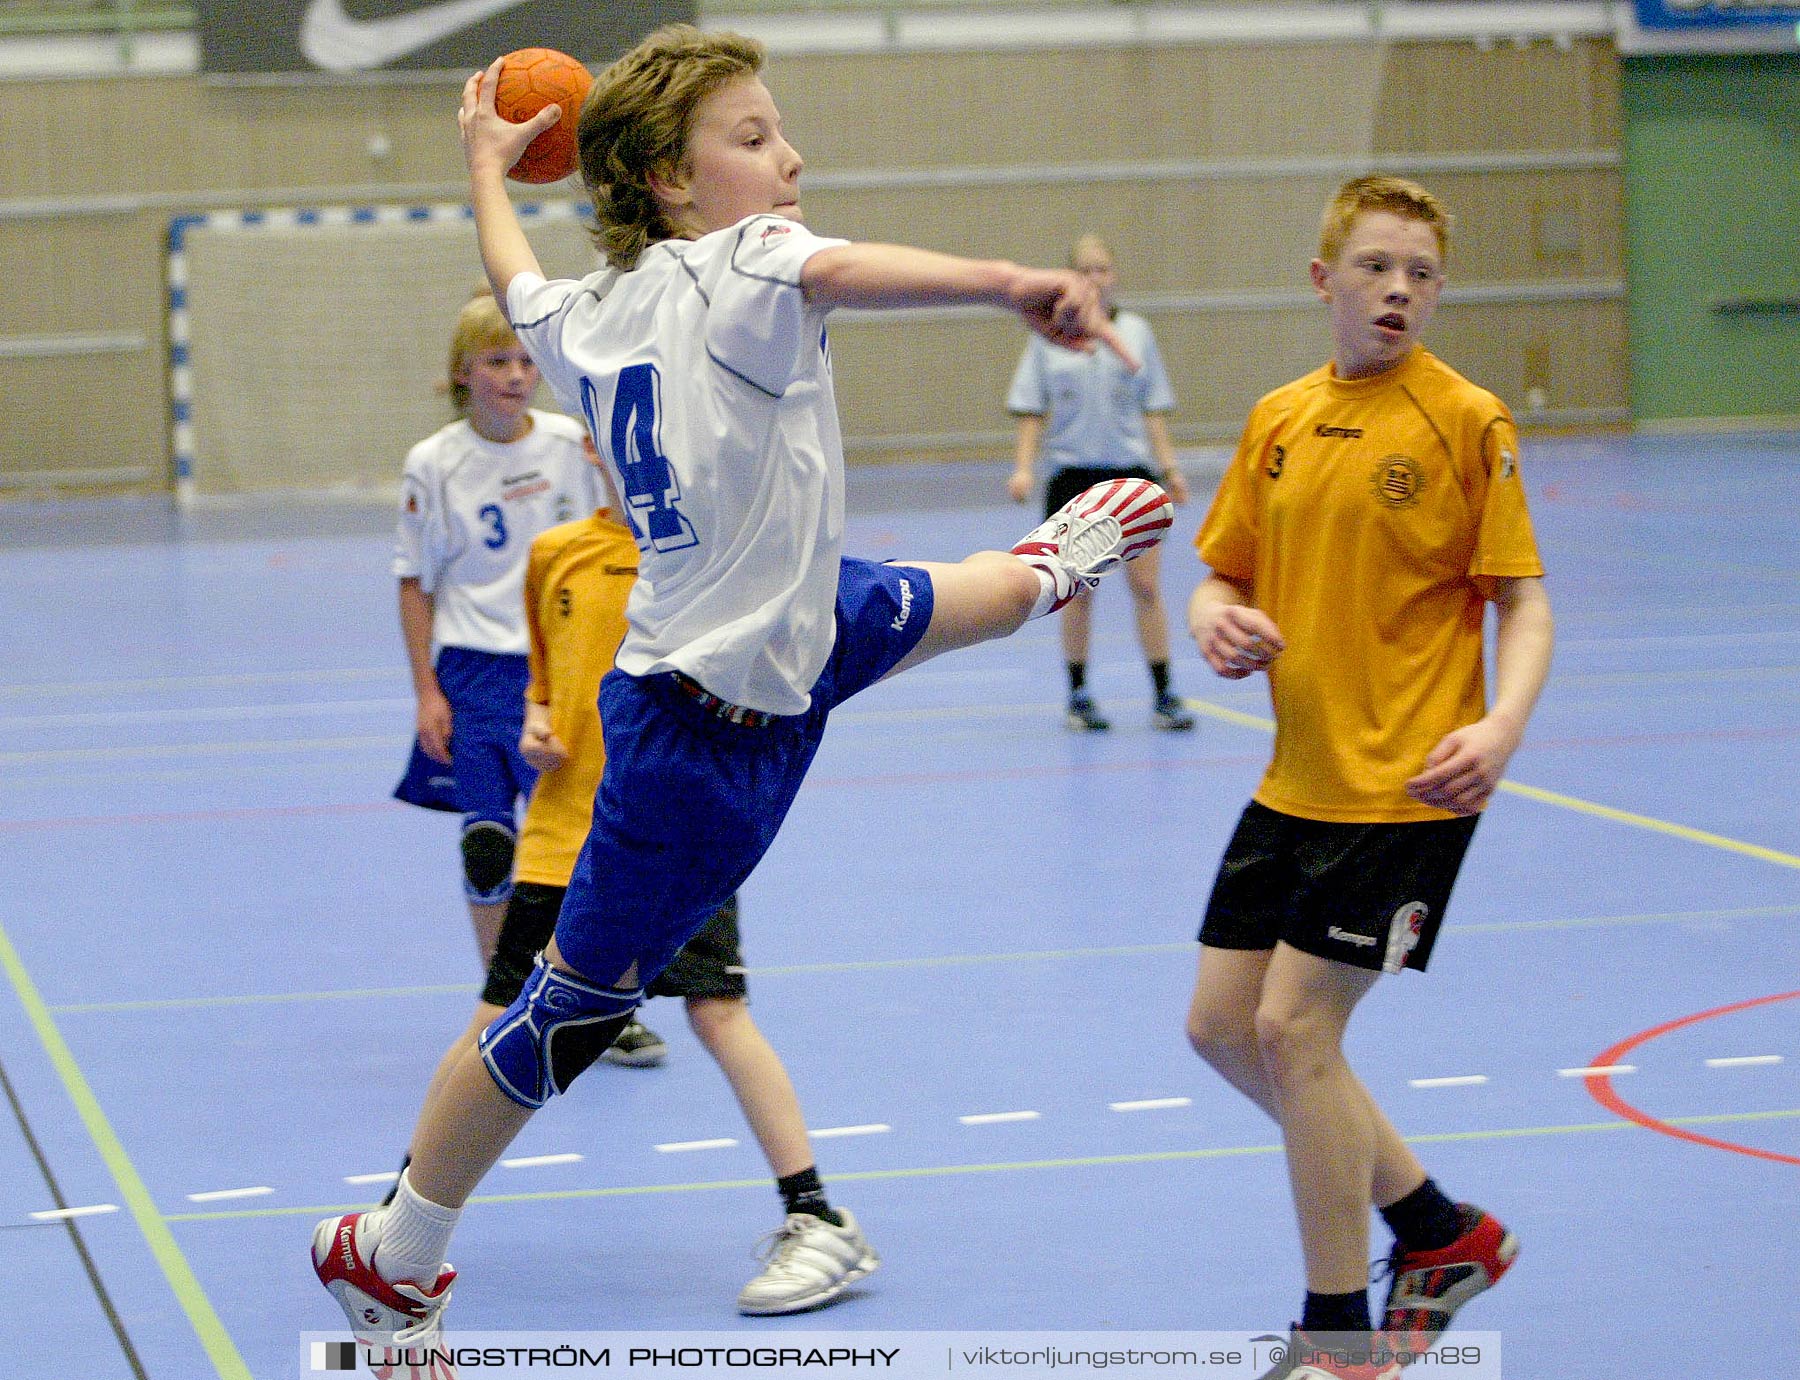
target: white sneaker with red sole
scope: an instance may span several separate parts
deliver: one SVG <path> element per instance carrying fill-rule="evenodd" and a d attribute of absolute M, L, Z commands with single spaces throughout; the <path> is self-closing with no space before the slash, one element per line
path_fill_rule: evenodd
<path fill-rule="evenodd" d="M 344 1309 L 352 1332 L 360 1342 L 372 1347 L 429 1350 L 442 1336 L 442 1317 L 457 1272 L 445 1264 L 430 1291 L 410 1282 L 389 1282 L 378 1275 L 369 1260 L 373 1248 L 367 1237 L 367 1212 L 322 1220 L 315 1229 L 311 1254 L 318 1279 Z"/>
<path fill-rule="evenodd" d="M 1082 590 L 1096 587 L 1104 575 L 1158 545 L 1172 525 L 1173 504 L 1163 489 L 1153 482 L 1135 476 L 1099 483 L 1083 491 L 1010 549 L 1014 555 L 1049 575 L 1054 584 L 1054 601 L 1046 613 L 1062 608 Z"/>

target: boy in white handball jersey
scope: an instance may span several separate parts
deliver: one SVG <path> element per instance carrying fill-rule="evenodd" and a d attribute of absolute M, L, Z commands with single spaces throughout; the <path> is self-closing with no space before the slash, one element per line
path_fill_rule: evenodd
<path fill-rule="evenodd" d="M 435 1339 L 454 1275 L 443 1259 L 462 1204 L 535 1110 L 584 1071 L 633 1013 L 645 986 L 751 872 L 786 816 L 834 705 L 878 679 L 945 651 L 1011 633 L 1162 539 L 1172 513 L 1163 491 L 1144 479 L 1115 480 L 1079 496 L 1009 552 L 981 552 L 958 564 L 879 565 L 842 557 L 843 461 L 824 326 L 829 310 L 972 302 L 1007 307 L 1058 344 L 1122 348 L 1092 287 L 1075 274 L 813 236 L 799 221 L 799 154 L 786 142 L 754 40 L 677 25 L 660 30 L 599 76 L 580 116 L 579 149 L 609 267 L 582 281 L 546 282 L 509 202 L 503 174 L 555 113 L 512 126 L 493 112 L 498 63 L 467 82 L 460 119 L 483 261 L 515 327 L 563 404 L 582 412 L 620 492 L 640 553 L 625 639 L 599 699 L 607 759 L 588 840 L 572 874 L 553 938 L 518 998 L 449 1072 L 415 1131 L 412 1161 L 389 1208 L 322 1221 L 314 1234 L 314 1267 L 363 1339 L 406 1345 Z"/>
<path fill-rule="evenodd" d="M 461 811 L 464 884 L 482 963 L 490 961 L 511 885 L 516 801 L 528 795 L 537 774 L 518 753 L 527 670 L 522 588 L 528 550 L 538 533 L 593 511 L 603 498 L 582 450 L 583 429 L 571 418 L 531 408 L 540 373 L 491 295 L 484 291 L 461 308 L 452 334 L 448 374 L 458 418 L 413 447 L 405 459 L 393 570 L 397 577 L 400 623 L 417 699 L 417 740 L 412 763 L 395 794 L 411 803 Z"/>
<path fill-rule="evenodd" d="M 511 892 L 518 803 L 530 795 L 537 773 L 518 751 L 527 670 L 522 591 L 527 553 L 539 533 L 592 511 L 604 498 L 584 452 L 585 430 L 569 417 L 531 408 L 540 373 L 490 292 L 484 289 L 458 313 L 449 351 L 448 384 L 459 417 L 413 447 L 405 461 L 394 560 L 401 629 L 417 698 L 415 746 L 395 796 L 411 804 L 460 813 L 463 884 L 481 963 L 491 963 Z M 611 1062 L 639 1065 L 659 1063 L 666 1047 L 655 1034 L 634 1021 L 603 1056 Z"/>

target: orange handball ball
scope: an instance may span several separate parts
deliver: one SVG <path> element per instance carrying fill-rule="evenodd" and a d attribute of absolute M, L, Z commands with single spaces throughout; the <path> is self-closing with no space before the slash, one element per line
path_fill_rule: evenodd
<path fill-rule="evenodd" d="M 507 176 L 528 185 L 556 182 L 572 174 L 578 166 L 577 129 L 580 108 L 592 84 L 591 74 L 578 60 L 558 50 L 536 47 L 512 51 L 502 59 L 494 103 L 499 116 L 513 123 L 525 123 L 550 103 L 561 106 L 561 120 L 534 138 Z"/>

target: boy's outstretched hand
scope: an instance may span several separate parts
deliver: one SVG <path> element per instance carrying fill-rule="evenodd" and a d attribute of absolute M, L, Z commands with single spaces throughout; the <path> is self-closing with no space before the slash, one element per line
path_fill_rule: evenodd
<path fill-rule="evenodd" d="M 503 177 L 516 164 L 526 148 L 537 135 L 560 121 L 561 107 L 553 102 L 524 123 L 515 124 L 500 116 L 495 109 L 495 97 L 503 58 L 498 58 L 486 68 L 472 75 L 464 85 L 458 119 L 466 161 L 472 175 L 492 171 Z"/>
<path fill-rule="evenodd" d="M 1013 308 L 1032 329 L 1059 346 L 1090 353 L 1097 344 L 1106 344 L 1134 374 L 1142 365 L 1115 330 L 1096 288 L 1083 276 L 1067 270 L 1021 269 L 1010 293 Z"/>

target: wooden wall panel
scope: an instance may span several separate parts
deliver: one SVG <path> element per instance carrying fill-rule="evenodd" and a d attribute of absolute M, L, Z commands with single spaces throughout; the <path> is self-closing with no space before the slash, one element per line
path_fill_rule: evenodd
<path fill-rule="evenodd" d="M 154 342 L 162 336 L 165 316 L 162 262 L 167 233 L 167 216 L 149 213 L 73 217 L 65 220 L 0 220 L 0 279 L 7 287 L 3 334 L 40 335 L 141 330 Z"/>
<path fill-rule="evenodd" d="M 1095 229 L 1115 242 L 1127 295 L 1300 290 L 1334 171 L 1280 170 L 1279 162 L 1617 150 L 1621 139 L 1618 60 L 1608 43 L 1578 41 L 1566 52 L 1546 43 L 1481 51 L 1469 43 L 1228 46 L 779 58 L 768 78 L 814 176 L 886 170 L 1257 160 L 1260 175 L 927 189 L 813 190 L 805 196 L 811 223 L 822 231 L 1040 262 L 1060 262 L 1075 234 Z M 56 83 L 56 137 L 46 137 L 43 88 L 0 82 L 0 267 L 10 292 L 3 337 L 141 332 L 151 347 L 131 354 L 23 360 L 0 351 L 0 389 L 29 400 L 34 422 L 0 436 L 0 477 L 48 468 L 46 448 L 81 464 L 130 464 L 167 474 L 162 277 L 168 215 L 182 205 L 269 205 L 298 191 L 312 200 L 416 201 L 422 188 L 457 188 L 463 175 L 454 130 L 455 84 L 441 80 L 360 87 L 226 87 L 179 77 Z M 1621 277 L 1621 176 L 1616 167 L 1426 174 L 1460 217 L 1451 270 L 1458 283 L 1617 282 Z M 980 320 L 834 325 L 852 453 L 892 436 L 1006 430 L 998 400 L 1019 346 L 1014 327 Z M 1621 303 L 1446 307 L 1438 342 L 1515 403 L 1538 387 L 1558 406 L 1621 407 L 1627 391 Z M 1251 313 L 1161 311 L 1154 316 L 1184 399 L 1182 435 L 1230 434 L 1258 392 L 1315 362 L 1323 344 L 1313 313 L 1287 308 Z M 128 214 L 19 219 L 26 199 L 139 196 L 156 203 Z M 376 133 L 390 145 L 381 159 L 367 149 Z"/>
<path fill-rule="evenodd" d="M 0 361 L 0 386 L 8 400 L 0 474 L 8 481 L 0 494 L 42 494 L 56 488 L 80 491 L 90 486 L 77 479 L 46 487 L 32 478 L 45 471 L 93 471 L 93 488 L 152 490 L 169 488 L 166 407 L 160 368 L 146 368 L 138 355 L 100 355 Z M 108 472 L 123 468 L 148 468 L 147 477 L 123 483 Z"/>
<path fill-rule="evenodd" d="M 1319 213 L 1340 180 L 1332 176 L 993 187 L 815 191 L 802 197 L 809 221 L 822 232 L 857 239 L 896 239 L 944 250 L 1030 262 L 1062 263 L 1075 236 L 1093 230 L 1113 246 L 1126 292 L 1219 292 L 1304 286 L 1307 264 L 1316 251 Z M 1456 216 L 1450 263 L 1455 279 L 1480 282 L 1616 279 L 1620 252 L 1620 188 L 1615 171 L 1436 175 L 1425 179 Z"/>
<path fill-rule="evenodd" d="M 1004 456 L 1012 422 L 1004 411 L 1004 395 L 1025 337 L 1010 321 L 997 317 L 909 322 L 861 319 L 833 325 L 832 348 L 841 412 L 852 453 L 891 454 L 893 439 L 938 432 L 943 454 Z M 1625 322 L 1622 302 L 1600 301 L 1516 306 L 1453 304 L 1441 308 L 1427 341 L 1435 353 L 1505 399 L 1524 423 L 1532 419 L 1526 403 L 1534 388 L 1551 410 L 1624 409 Z M 1235 437 L 1250 406 L 1264 393 L 1323 364 L 1331 347 L 1322 306 L 1255 312 L 1150 313 L 1178 399 L 1172 421 L 1178 440 L 1217 442 Z"/>

